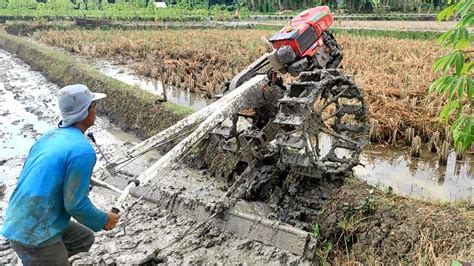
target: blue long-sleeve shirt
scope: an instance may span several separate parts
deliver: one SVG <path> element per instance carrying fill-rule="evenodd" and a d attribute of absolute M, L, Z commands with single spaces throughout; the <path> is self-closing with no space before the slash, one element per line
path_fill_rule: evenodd
<path fill-rule="evenodd" d="M 96 161 L 96 156 L 93 148 L 79 129 L 72 127 L 55 129 L 42 136 L 31 148 L 19 178 L 17 186 L 10 199 L 1 234 L 8 239 L 32 247 L 39 247 L 61 240 L 61 234 L 68 224 L 71 216 L 84 225 L 94 231 L 100 231 L 105 225 L 108 218 L 106 213 L 96 208 L 88 198 L 90 178 Z"/>

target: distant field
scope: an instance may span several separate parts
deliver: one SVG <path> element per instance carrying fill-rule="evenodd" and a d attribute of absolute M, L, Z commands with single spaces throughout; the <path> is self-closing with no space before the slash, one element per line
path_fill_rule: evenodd
<path fill-rule="evenodd" d="M 444 32 L 453 27 L 457 23 L 450 21 L 446 22 L 428 21 L 384 21 L 362 20 L 337 20 L 337 18 L 332 26 L 333 27 L 349 29 L 371 29 L 386 30 L 401 31 L 405 30 L 414 31 L 437 31 Z M 257 24 L 263 25 L 285 26 L 285 21 L 269 20 L 267 21 L 261 21 Z"/>
<path fill-rule="evenodd" d="M 176 86 L 189 89 L 196 92 L 213 94 L 221 91 L 223 84 L 264 52 L 259 36 L 269 36 L 275 31 L 261 30 L 187 30 L 125 31 L 115 30 L 105 31 L 95 30 L 91 31 L 74 30 L 70 31 L 38 31 L 32 37 L 51 46 L 61 47 L 84 56 L 99 57 L 124 64 L 132 68 L 139 74 L 163 80 Z M 401 136 L 405 128 L 414 127 L 421 136 L 428 137 L 436 128 L 436 113 L 439 109 L 440 98 L 427 98 L 428 87 L 435 78 L 432 68 L 435 59 L 443 53 L 435 41 L 407 40 L 385 37 L 371 37 L 337 34 L 336 38 L 343 48 L 344 54 L 343 67 L 347 73 L 355 76 L 355 82 L 365 90 L 371 119 L 379 121 L 379 135 L 382 140 L 388 140 L 396 128 Z"/>
<path fill-rule="evenodd" d="M 446 31 L 451 28 L 455 26 L 456 22 L 451 22 L 421 21 L 362 21 L 336 20 L 333 25 L 334 27 L 349 28 L 365 28 L 372 29 L 395 30 L 405 30 L 422 31 L 426 30 L 433 31 Z"/>
<path fill-rule="evenodd" d="M 438 21 L 364 21 L 352 20 L 354 21 L 346 20 L 340 20 L 334 22 L 334 27 L 347 28 L 375 29 L 390 30 L 399 30 L 422 31 L 440 31 L 444 32 L 452 28 L 456 25 L 456 22 L 450 21 L 436 22 Z"/>

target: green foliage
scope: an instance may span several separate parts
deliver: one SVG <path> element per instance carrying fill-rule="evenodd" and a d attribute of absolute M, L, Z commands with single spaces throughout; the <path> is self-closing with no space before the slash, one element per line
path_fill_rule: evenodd
<path fill-rule="evenodd" d="M 37 5 L 36 1 L 34 0 L 9 0 L 7 5 L 6 8 L 10 10 L 24 10 L 35 9 Z"/>
<path fill-rule="evenodd" d="M 45 8 L 48 9 L 58 11 L 66 11 L 74 9 L 75 6 L 74 5 L 71 1 L 67 0 L 48 0 L 45 4 Z"/>
<path fill-rule="evenodd" d="M 474 115 L 472 111 L 474 87 L 473 77 L 474 63 L 471 56 L 474 51 L 470 50 L 472 38 L 470 36 L 469 28 L 474 27 L 474 14 L 473 9 L 474 1 L 470 0 L 461 0 L 457 3 L 449 6 L 438 15 L 438 21 L 447 20 L 454 16 L 461 18 L 456 26 L 440 36 L 437 41 L 445 48 L 449 50 L 447 54 L 437 59 L 433 67 L 435 72 L 442 75 L 432 83 L 428 92 L 433 93 L 446 96 L 446 102 L 439 115 L 440 121 L 450 124 L 456 150 L 463 150 L 471 145 L 474 139 Z"/>
<path fill-rule="evenodd" d="M 374 198 L 370 197 L 365 197 L 361 199 L 360 198 L 359 205 L 354 208 L 355 211 L 359 211 L 361 214 L 365 215 L 369 215 L 375 212 L 376 206 L 376 202 Z"/>
<path fill-rule="evenodd" d="M 316 252 L 316 254 L 322 266 L 331 265 L 329 258 L 332 251 L 333 252 L 334 245 L 329 241 L 327 242 L 323 242 L 321 245 L 321 249 Z"/>
<path fill-rule="evenodd" d="M 318 237 L 320 236 L 320 228 L 318 223 L 316 223 L 312 225 L 312 230 L 313 236 L 317 238 Z"/>
<path fill-rule="evenodd" d="M 180 0 L 166 1 L 169 7 L 165 9 L 158 9 L 151 5 L 154 1 L 150 0 L 116 0 L 113 5 L 104 0 L 0 0 L 0 15 L 11 16 L 29 16 L 46 17 L 50 16 L 63 17 L 93 17 L 123 19 L 134 19 L 132 18 L 155 20 L 203 20 L 210 16 L 219 20 L 227 20 L 233 17 L 235 11 L 239 9 L 241 18 L 247 18 L 252 15 L 261 14 L 273 14 L 285 10 L 285 16 L 293 16 L 310 7 L 321 5 L 329 5 L 334 12 L 338 8 L 347 8 L 356 13 L 365 10 L 354 10 L 355 7 L 365 6 L 364 3 L 369 3 L 377 9 L 383 9 L 383 11 L 395 10 L 392 2 L 384 0 L 345 0 L 336 4 L 336 0 L 289 1 L 262 0 L 258 1 L 250 0 L 243 1 L 227 0 Z M 407 3 L 416 2 L 413 0 L 408 0 Z"/>
<path fill-rule="evenodd" d="M 6 9 L 8 5 L 8 1 L 6 0 L 0 0 L 0 9 Z"/>

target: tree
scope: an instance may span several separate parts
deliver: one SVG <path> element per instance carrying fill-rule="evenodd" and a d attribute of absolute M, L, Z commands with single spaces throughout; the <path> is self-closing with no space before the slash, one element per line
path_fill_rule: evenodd
<path fill-rule="evenodd" d="M 461 151 L 470 146 L 474 139 L 474 115 L 472 111 L 474 87 L 473 82 L 474 63 L 471 56 L 474 52 L 471 47 L 471 40 L 469 31 L 474 25 L 474 14 L 473 9 L 474 1 L 470 0 L 460 0 L 455 4 L 453 4 L 444 9 L 438 16 L 438 21 L 448 20 L 452 17 L 460 17 L 460 21 L 451 29 L 438 38 L 438 42 L 445 48 L 449 49 L 448 53 L 435 61 L 434 68 L 435 73 L 441 73 L 441 77 L 434 81 L 430 87 L 430 93 L 434 93 L 446 96 L 446 101 L 439 115 L 440 121 L 444 121 L 449 124 L 453 138 L 455 147 L 457 151 Z"/>

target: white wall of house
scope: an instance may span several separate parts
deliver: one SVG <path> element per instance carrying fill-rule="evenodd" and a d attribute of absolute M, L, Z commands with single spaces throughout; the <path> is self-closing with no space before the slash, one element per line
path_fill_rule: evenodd
<path fill-rule="evenodd" d="M 166 8 L 167 6 L 165 2 L 164 1 L 162 2 L 154 2 L 155 6 L 158 8 Z"/>

